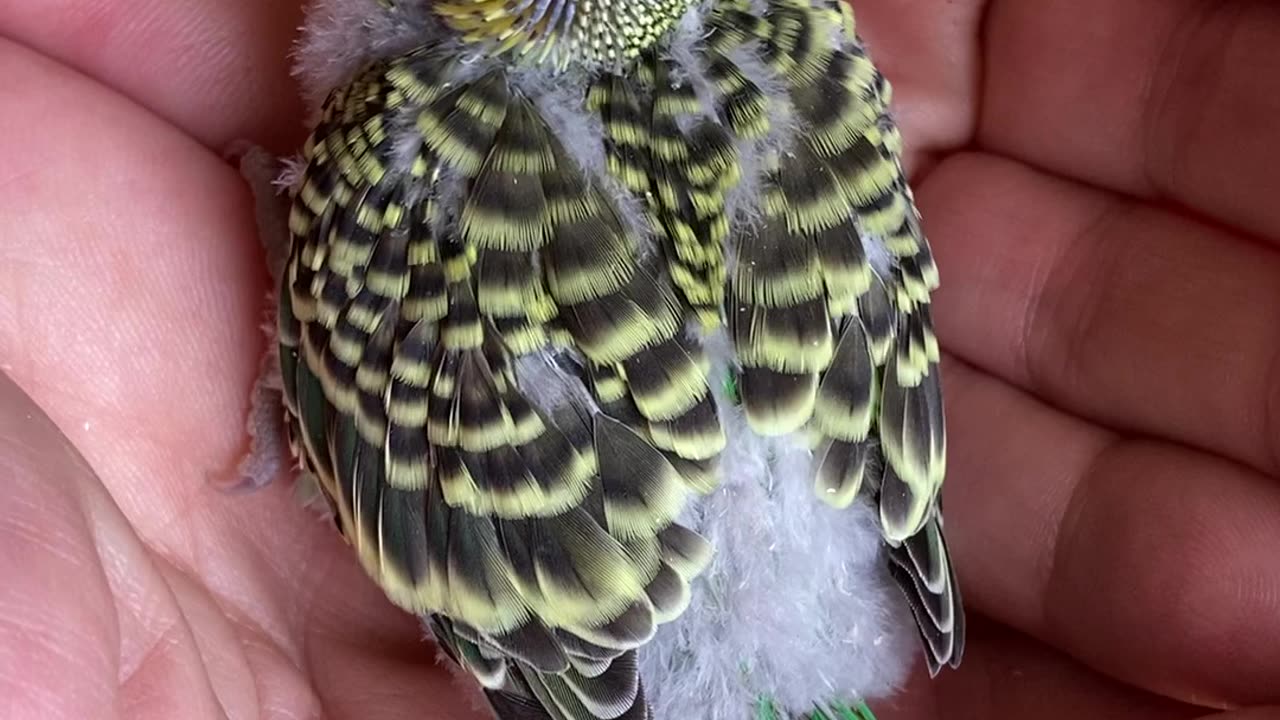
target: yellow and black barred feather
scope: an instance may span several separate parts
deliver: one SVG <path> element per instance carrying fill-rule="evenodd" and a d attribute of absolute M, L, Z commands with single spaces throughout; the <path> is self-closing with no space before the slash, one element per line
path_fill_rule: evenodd
<path fill-rule="evenodd" d="M 611 169 L 625 185 L 645 198 L 667 247 L 672 279 L 709 326 L 725 320 L 738 365 L 741 399 L 750 425 L 763 436 L 807 432 L 815 442 L 815 492 L 826 502 L 843 508 L 865 487 L 876 494 L 894 570 L 913 606 L 929 651 L 930 669 L 959 664 L 963 643 L 963 616 L 940 526 L 939 492 L 945 469 L 945 433 L 938 376 L 939 354 L 929 315 L 929 296 L 939 282 L 900 161 L 901 139 L 888 111 L 890 87 L 856 39 L 852 11 L 836 0 L 724 0 L 708 3 L 705 38 L 695 49 L 697 69 L 676 68 L 660 51 L 642 55 L 629 71 L 603 77 L 591 90 L 590 104 L 601 112 Z M 725 208 L 741 180 L 740 153 L 751 153 L 761 164 L 753 218 L 732 217 Z M 720 149 L 711 178 L 684 172 L 706 144 Z M 700 142 L 694 132 L 713 125 L 712 143 Z"/>
<path fill-rule="evenodd" d="M 686 308 L 601 190 L 568 155 L 534 106 L 499 69 L 448 84 L 450 61 L 428 50 L 372 69 L 332 98 L 306 152 L 307 166 L 290 218 L 295 240 L 282 290 L 280 348 L 295 441 L 369 573 L 406 609 L 436 616 L 454 630 L 458 658 L 496 691 L 513 682 L 503 658 L 513 659 L 522 688 L 560 708 L 564 717 L 625 717 L 645 712 L 632 651 L 687 603 L 689 583 L 709 556 L 702 540 L 672 525 L 690 485 L 705 487 L 705 474 L 685 476 L 677 468 L 714 458 L 724 442 L 711 403 L 700 343 L 685 332 Z M 613 369 L 619 382 L 606 401 L 634 411 L 612 417 L 590 401 L 585 370 L 576 382 L 583 393 L 571 416 L 534 398 L 521 379 L 518 356 L 546 348 L 557 331 L 569 339 L 584 364 Z M 388 143 L 388 123 L 411 125 L 420 137 L 411 149 Z"/>

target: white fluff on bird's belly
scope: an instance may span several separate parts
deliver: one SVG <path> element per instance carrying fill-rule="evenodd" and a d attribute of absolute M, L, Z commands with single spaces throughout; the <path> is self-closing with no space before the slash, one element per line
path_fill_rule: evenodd
<path fill-rule="evenodd" d="M 641 672 L 656 718 L 698 718 L 706 720 L 741 720 L 753 704 L 766 695 L 793 713 L 811 711 L 817 703 L 884 697 L 902 684 L 917 649 L 900 592 L 886 573 L 877 514 L 865 499 L 844 510 L 835 509 L 818 500 L 812 488 L 813 455 L 801 437 L 762 438 L 749 429 L 741 408 L 728 404 L 717 384 L 717 399 L 728 442 L 720 463 L 721 485 L 707 497 L 693 497 L 680 522 L 703 535 L 716 546 L 712 563 L 692 585 L 690 606 L 680 618 L 660 628 L 654 640 L 640 650 Z M 707 344 L 718 377 L 723 377 L 729 347 L 722 333 Z"/>

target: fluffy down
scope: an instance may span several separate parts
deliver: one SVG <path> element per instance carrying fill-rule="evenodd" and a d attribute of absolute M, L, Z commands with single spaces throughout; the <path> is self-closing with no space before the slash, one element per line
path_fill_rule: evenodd
<path fill-rule="evenodd" d="M 707 537 L 718 549 L 701 582 L 694 585 L 690 607 L 681 618 L 665 628 L 639 654 L 656 719 L 741 720 L 744 708 L 766 695 L 795 713 L 811 710 L 814 697 L 879 698 L 893 693 L 905 678 L 917 648 L 898 592 L 886 575 L 875 509 L 864 501 L 842 511 L 814 501 L 810 481 L 815 456 L 795 437 L 761 438 L 747 431 L 742 411 L 727 404 L 722 387 L 719 396 L 729 442 L 722 459 L 723 483 L 714 495 L 693 501 L 681 522 Z M 722 338 L 711 346 L 721 368 L 728 343 Z M 816 665 L 814 658 L 830 660 Z"/>

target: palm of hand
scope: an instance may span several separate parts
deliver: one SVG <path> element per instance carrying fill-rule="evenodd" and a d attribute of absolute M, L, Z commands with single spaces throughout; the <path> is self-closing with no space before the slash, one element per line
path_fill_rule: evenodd
<path fill-rule="evenodd" d="M 1280 215 L 1267 200 L 1280 147 L 1265 119 L 1280 116 L 1280 13 L 1259 4 L 1227 3 L 1233 12 L 1211 12 L 1195 2 L 863 2 L 857 5 L 861 26 L 895 87 L 921 204 L 944 278 L 936 319 L 944 345 L 951 439 L 948 530 L 974 622 L 965 666 L 880 708 L 887 717 L 1075 717 L 1194 717 L 1210 706 L 1280 703 L 1280 484 L 1280 345 L 1269 319 L 1280 294 Z M 219 494 L 205 480 L 232 467 L 243 448 L 242 421 L 262 342 L 257 326 L 266 283 L 247 190 L 216 151 L 242 137 L 287 152 L 303 132 L 284 57 L 299 14 L 296 2 L 70 2 L 6 7 L 1 14 L 0 103 L 0 216 L 7 219 L 0 276 L 0 365 L 53 418 L 92 467 L 92 473 L 8 384 L 0 387 L 0 454 L 13 481 L 0 514 L 0 684 L 21 717 L 220 717 L 460 717 L 468 708 L 408 619 L 367 582 L 334 532 L 297 506 L 282 483 L 250 498 Z"/>

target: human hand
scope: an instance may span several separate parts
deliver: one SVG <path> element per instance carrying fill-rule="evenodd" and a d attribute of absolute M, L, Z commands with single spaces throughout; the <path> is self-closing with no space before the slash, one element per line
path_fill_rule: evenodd
<path fill-rule="evenodd" d="M 0 56 L 0 365 L 62 428 L 68 443 L 15 386 L 0 378 L 0 579 L 0 715 L 17 720 L 287 718 L 463 720 L 470 701 L 442 668 L 414 619 L 392 607 L 364 575 L 332 527 L 295 502 L 285 482 L 251 495 L 222 494 L 208 480 L 231 472 L 244 448 L 244 415 L 264 340 L 259 328 L 267 280 L 248 190 L 218 152 L 234 139 L 249 138 L 283 153 L 301 141 L 303 116 L 286 68 L 288 46 L 300 19 L 297 4 L 240 0 L 0 2 Z"/>
<path fill-rule="evenodd" d="M 962 670 L 917 683 L 880 717 L 962 718 L 1197 717 L 1223 707 L 1253 708 L 1220 717 L 1276 717 L 1280 712 L 1280 359 L 1280 208 L 1274 199 L 1280 190 L 1280 7 L 1267 3 L 1133 0 L 1040 0 L 1036 2 L 863 2 L 855 5 L 873 51 L 895 83 L 906 140 L 915 153 L 917 197 L 943 279 L 934 314 L 943 349 L 950 455 L 945 497 L 948 536 L 973 624 Z"/>
<path fill-rule="evenodd" d="M 876 708 L 881 717 L 1184 717 L 1209 713 L 1192 705 L 1280 703 L 1280 561 L 1280 369 L 1280 335 L 1269 331 L 1269 309 L 1280 300 L 1280 216 L 1266 202 L 1280 148 L 1264 118 L 1280 116 L 1280 13 L 1259 4 L 1183 2 L 1043 0 L 1039 3 L 860 0 L 855 7 L 874 54 L 890 75 L 943 279 L 936 318 L 944 344 L 951 439 L 947 526 L 973 622 L 965 665 Z M 0 516 L 0 690 L 22 718 L 149 717 L 460 717 L 466 706 L 411 620 L 384 601 L 332 530 L 298 506 L 281 483 L 250 497 L 221 495 L 205 481 L 232 468 L 243 449 L 242 421 L 262 342 L 257 326 L 266 281 L 247 190 L 219 152 L 244 137 L 284 153 L 300 142 L 302 113 L 285 64 L 298 4 L 223 0 L 30 3 L 1 3 L 0 79 L 0 248 L 0 364 L 57 422 L 93 472 L 5 387 L 0 462 L 14 482 Z"/>

